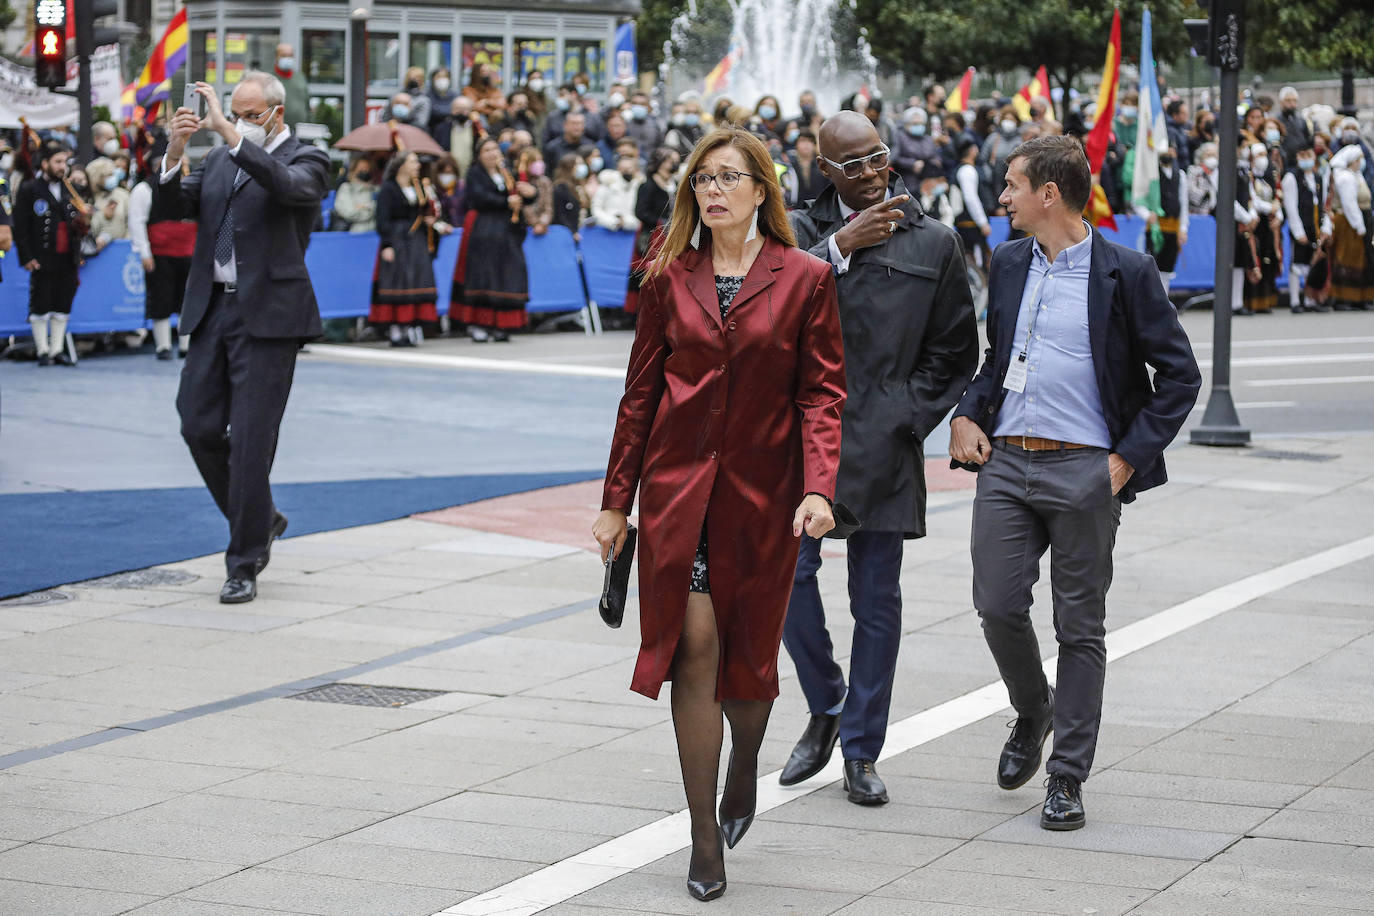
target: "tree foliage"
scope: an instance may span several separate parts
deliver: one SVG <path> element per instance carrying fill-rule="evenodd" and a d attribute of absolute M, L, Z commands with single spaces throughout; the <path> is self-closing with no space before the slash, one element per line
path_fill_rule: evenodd
<path fill-rule="evenodd" d="M 1263 68 L 1294 63 L 1317 70 L 1338 71 L 1348 68 L 1362 74 L 1374 74 L 1374 8 L 1368 4 L 1343 0 L 1304 0 L 1300 4 L 1288 0 L 1249 0 L 1245 24 L 1245 65 L 1249 68 Z"/>

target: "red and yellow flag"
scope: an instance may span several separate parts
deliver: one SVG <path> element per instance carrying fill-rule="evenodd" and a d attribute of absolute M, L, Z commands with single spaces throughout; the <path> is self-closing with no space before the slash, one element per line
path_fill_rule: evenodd
<path fill-rule="evenodd" d="M 975 71 L 975 67 L 968 67 L 956 88 L 948 94 L 944 106 L 946 111 L 957 112 L 962 112 L 969 109 L 972 87 L 972 81 Z"/>
<path fill-rule="evenodd" d="M 709 95 L 720 93 L 728 89 L 730 82 L 730 73 L 742 54 L 742 48 L 739 43 L 732 43 L 727 53 L 707 75 L 704 80 L 703 86 L 704 94 Z"/>
<path fill-rule="evenodd" d="M 146 107 L 169 98 L 172 78 L 186 61 L 188 50 L 187 8 L 183 5 L 169 23 L 163 35 L 154 47 L 146 64 L 134 85 L 136 104 Z"/>
<path fill-rule="evenodd" d="M 1116 226 L 1110 207 L 1100 183 L 1100 173 L 1110 139 L 1115 113 L 1122 45 L 1120 12 L 1118 7 L 1114 12 L 1103 74 L 1094 116 L 1094 124 L 1085 143 L 1086 154 L 1094 180 L 1092 195 L 1084 213 L 1086 219 L 1094 225 L 1105 225 L 1115 230 Z"/>
<path fill-rule="evenodd" d="M 1037 71 L 1034 77 L 1027 85 L 1022 87 L 1012 99 L 1012 104 L 1016 111 L 1019 119 L 1024 122 L 1030 120 L 1030 109 L 1032 100 L 1038 97 L 1043 97 L 1047 104 L 1047 113 L 1050 118 L 1055 118 L 1053 103 L 1050 99 L 1050 87 L 1046 67 L 1041 66 Z"/>

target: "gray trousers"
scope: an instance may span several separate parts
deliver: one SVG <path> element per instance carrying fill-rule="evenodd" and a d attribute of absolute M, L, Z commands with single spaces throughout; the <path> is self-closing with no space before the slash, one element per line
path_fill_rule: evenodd
<path fill-rule="evenodd" d="M 1040 576 L 1040 559 L 1049 547 L 1054 623 L 1059 648 L 1053 728 L 1054 740 L 1046 771 L 1086 780 L 1092 765 L 1100 722 L 1105 670 L 1105 599 L 1113 575 L 1112 552 L 1120 515 L 1120 500 L 1111 493 L 1107 450 L 1099 448 L 1034 452 L 995 441 L 991 457 L 979 472 L 972 524 L 973 596 L 987 642 L 1019 716 L 1042 714 L 1048 699 L 1048 684 L 1030 614 L 1032 587 Z"/>

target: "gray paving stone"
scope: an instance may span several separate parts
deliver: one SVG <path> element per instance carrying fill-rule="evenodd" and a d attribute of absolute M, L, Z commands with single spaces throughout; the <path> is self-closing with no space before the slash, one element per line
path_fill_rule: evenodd
<path fill-rule="evenodd" d="M 499 853 L 498 858 L 548 864 L 600 844 L 607 838 L 601 835 L 502 825 L 476 824 L 459 824 L 451 821 L 405 814 L 354 832 L 348 836 L 351 841 L 383 846 L 412 848 L 469 855 L 488 855 Z"/>
<path fill-rule="evenodd" d="M 1007 814 L 914 805 L 895 802 L 876 808 L 862 807 L 850 803 L 838 783 L 762 815 L 770 820 L 827 826 L 838 828 L 903 832 L 925 836 L 938 836 L 967 839 L 974 837 L 1004 821 Z"/>
<path fill-rule="evenodd" d="M 459 891 L 336 877 L 277 871 L 270 868 L 261 867 L 246 870 L 199 888 L 185 895 L 192 899 L 231 904 L 278 908 L 327 916 L 376 916 L 380 914 L 429 914 L 455 904 L 469 895 Z"/>
<path fill-rule="evenodd" d="M 115 619 L 179 627 L 247 632 L 262 632 L 298 623 L 301 618 L 260 614 L 241 614 L 171 606 L 167 607 L 150 608 L 121 615 Z"/>
<path fill-rule="evenodd" d="M 1282 782 L 1225 778 L 1218 776 L 1197 776 L 1128 770 L 1119 766 L 1094 774 L 1084 787 L 1084 792 L 1101 793 L 1147 798 L 1156 798 L 1276 808 L 1286 805 L 1310 790 L 1310 786 Z"/>
<path fill-rule="evenodd" d="M 284 764 L 277 769 L 283 772 L 358 780 L 375 779 L 384 772 L 388 780 L 403 785 L 442 787 L 457 790 L 485 784 L 521 768 L 518 764 L 493 765 L 433 757 L 422 757 L 407 753 L 366 752 L 345 748 L 312 754 Z"/>
<path fill-rule="evenodd" d="M 1174 750 L 1154 746 L 1137 751 L 1113 768 L 1120 770 L 1148 772 L 1205 777 L 1212 776 L 1253 781 L 1275 781 L 1301 785 L 1317 786 L 1344 768 L 1344 763 L 1321 760 L 1297 760 L 1277 758 L 1260 758 L 1235 755 Z"/>
<path fill-rule="evenodd" d="M 521 719 L 505 717 L 450 715 L 407 731 L 411 734 L 436 734 L 462 737 L 485 749 L 493 742 L 524 742 L 550 745 L 565 748 L 586 748 L 604 744 L 633 733 L 628 728 L 586 724 L 553 722 L 546 719 Z"/>
<path fill-rule="evenodd" d="M 1367 809 L 1361 812 L 1300 810 L 1296 808 L 1289 808 L 1278 812 L 1250 832 L 1256 836 L 1292 839 L 1323 843 L 1336 843 L 1365 847 L 1374 846 L 1374 812 Z"/>
<path fill-rule="evenodd" d="M 1163 889 L 1197 866 L 1193 861 L 1038 845 L 1021 845 L 974 840 L 959 847 L 937 861 L 938 867 L 977 875 L 991 874 L 1055 880 L 1066 875 L 1091 875 L 1100 883 L 1115 886 Z"/>
<path fill-rule="evenodd" d="M 1009 913 L 1052 913 L 1074 916 L 1085 913 L 1124 913 L 1156 893 L 1149 889 L 1083 883 L 1072 878 L 1093 877 L 1089 875 L 1062 876 L 1054 879 L 990 875 L 981 875 L 973 881 L 967 873 L 927 866 L 914 871 L 872 893 L 875 897 L 953 905 L 975 905 Z"/>
<path fill-rule="evenodd" d="M 171 849 L 188 858 L 245 865 L 255 864 L 311 844 L 315 838 L 283 831 L 268 832 L 224 824 L 212 825 L 188 823 L 155 816 L 142 811 L 116 816 L 48 837 L 48 841 L 53 844 L 145 855 L 162 855 Z"/>
<path fill-rule="evenodd" d="M 252 771 L 241 768 L 115 756 L 91 750 L 81 750 L 18 766 L 7 772 L 34 777 L 71 780 L 104 785 L 123 785 L 174 792 L 194 791 L 247 775 Z"/>
<path fill-rule="evenodd" d="M 1085 789 L 1085 801 L 1089 806 L 1090 817 L 1095 821 L 1146 826 L 1211 831 L 1241 836 L 1272 815 L 1275 809 L 1237 804 L 1224 804 L 1167 798 L 1118 795 L 1102 792 L 1094 783 Z"/>
<path fill-rule="evenodd" d="M 271 770 L 252 774 L 205 790 L 206 794 L 328 807 L 392 813 L 408 811 L 450 796 L 457 790 L 451 788 L 414 785 L 379 779 L 350 779 Z"/>
<path fill-rule="evenodd" d="M 1370 790 L 1374 790 L 1374 753 L 1343 770 L 1328 781 L 1329 785 L 1344 787 Z"/>
<path fill-rule="evenodd" d="M 621 775 L 569 772 L 560 768 L 558 761 L 525 769 L 517 773 L 483 784 L 484 791 L 502 794 L 518 795 L 602 804 L 617 804 L 627 807 L 672 812 L 685 807 L 685 796 L 681 783 L 637 779 Z"/>
<path fill-rule="evenodd" d="M 1247 839 L 1184 877 L 1169 889 L 1165 900 L 1175 895 L 1222 900 L 1249 900 L 1260 906 L 1282 902 L 1294 912 L 1306 912 L 1308 907 L 1335 907 L 1357 911 L 1367 911 L 1374 906 L 1374 850 L 1299 842 Z"/>
<path fill-rule="evenodd" d="M 568 902 L 588 906 L 603 906 L 626 909 L 633 912 L 688 916 L 699 913 L 702 904 L 688 896 L 685 885 L 685 872 L 676 876 L 658 875 L 641 871 L 627 874 L 573 898 Z M 803 913 L 831 913 L 856 899 L 858 895 L 805 889 L 788 886 L 771 886 L 749 881 L 749 875 L 738 868 L 732 871 L 727 863 L 728 888 L 722 902 L 728 902 L 728 911 L 761 916 Z"/>
<path fill-rule="evenodd" d="M 479 706 L 474 706 L 468 710 L 471 715 L 480 716 L 514 717 L 518 718 L 634 729 L 663 724 L 669 720 L 670 712 L 664 706 L 647 703 L 630 705 L 541 699 L 527 696 L 511 696 L 491 699 Z"/>
<path fill-rule="evenodd" d="M 207 826 L 230 824 L 240 829 L 257 829 L 315 837 L 330 837 L 342 834 L 376 822 L 388 815 L 383 812 L 200 793 L 192 793 L 141 810 L 147 817 Z"/>
<path fill-rule="evenodd" d="M 1374 740 L 1365 735 L 1345 736 L 1308 734 L 1299 736 L 1281 736 L 1208 731 L 1203 727 L 1192 727 L 1158 742 L 1154 748 L 1165 751 L 1196 752 L 1223 755 L 1240 755 L 1248 758 L 1330 762 L 1348 765 L 1365 755 L 1374 744 Z"/>
<path fill-rule="evenodd" d="M 1304 904 L 1299 907 L 1291 900 L 1254 900 L 1229 896 L 1223 892 L 1212 895 L 1198 895 L 1170 889 L 1142 904 L 1131 912 L 1143 916 L 1197 916 L 1202 913 L 1211 916 L 1291 916 L 1299 911 L 1305 916 L 1350 916 L 1350 909 Z"/>
<path fill-rule="evenodd" d="M 92 849 L 82 849 L 34 842 L 0 854 L 0 873 L 9 879 L 39 883 L 161 896 L 168 896 L 228 875 L 238 870 L 239 865 L 152 855 L 137 855 Z"/>
<path fill-rule="evenodd" d="M 468 791 L 413 810 L 413 815 L 469 823 L 479 823 L 565 830 L 572 829 L 582 832 L 607 836 L 617 836 L 659 819 L 663 812 L 608 804 L 595 804 Z"/>
<path fill-rule="evenodd" d="M 99 813 L 69 811 L 53 808 L 41 807 L 30 807 L 14 804 L 0 805 L 0 838 L 11 841 L 31 841 L 54 835 L 76 827 L 98 821 L 107 815 Z"/>
<path fill-rule="evenodd" d="M 126 912 L 140 904 L 150 902 L 156 898 L 145 895 L 25 882 L 0 878 L 0 912 L 16 914 L 42 914 L 46 916 L 101 916 Z"/>
<path fill-rule="evenodd" d="M 182 897 L 172 897 L 130 910 L 138 916 L 310 916 L 312 914 L 292 913 L 279 909 L 266 909 L 214 903 L 189 899 Z"/>
<path fill-rule="evenodd" d="M 1046 831 L 1040 827 L 1038 810 L 1016 817 L 980 835 L 981 840 L 1027 845 L 1043 845 L 1062 849 L 1069 848 L 1149 857 L 1206 860 L 1240 838 L 1240 834 L 1232 834 L 1100 821 L 1093 816 L 1091 802 L 1084 800 L 1089 819 L 1083 829 L 1067 832 Z"/>
<path fill-rule="evenodd" d="M 908 900 L 901 900 L 869 896 L 835 911 L 835 916 L 992 916 L 997 913 L 1003 916 L 1008 912 L 1002 909 L 946 903 L 933 903 L 928 901 Z"/>
<path fill-rule="evenodd" d="M 928 864 L 962 843 L 956 838 L 922 836 L 903 831 L 886 832 L 874 829 L 839 831 L 829 827 L 770 820 L 765 815 L 755 822 L 748 835 L 747 844 L 738 848 L 742 851 L 754 850 L 761 856 L 802 856 L 847 861 L 855 860 L 915 868 Z"/>
<path fill-rule="evenodd" d="M 534 862 L 356 842 L 345 838 L 322 842 L 271 861 L 271 868 L 276 870 L 472 892 L 484 892 L 535 871 L 544 866 Z"/>

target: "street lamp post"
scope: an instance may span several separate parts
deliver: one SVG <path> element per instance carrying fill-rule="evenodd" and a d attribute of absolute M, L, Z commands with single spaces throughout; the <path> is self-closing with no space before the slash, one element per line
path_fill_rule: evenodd
<path fill-rule="evenodd" d="M 350 13 L 350 42 L 351 46 L 349 84 L 349 129 L 356 129 L 364 124 L 366 119 L 367 59 L 367 47 L 366 26 L 372 7 L 372 0 L 351 0 Z"/>

